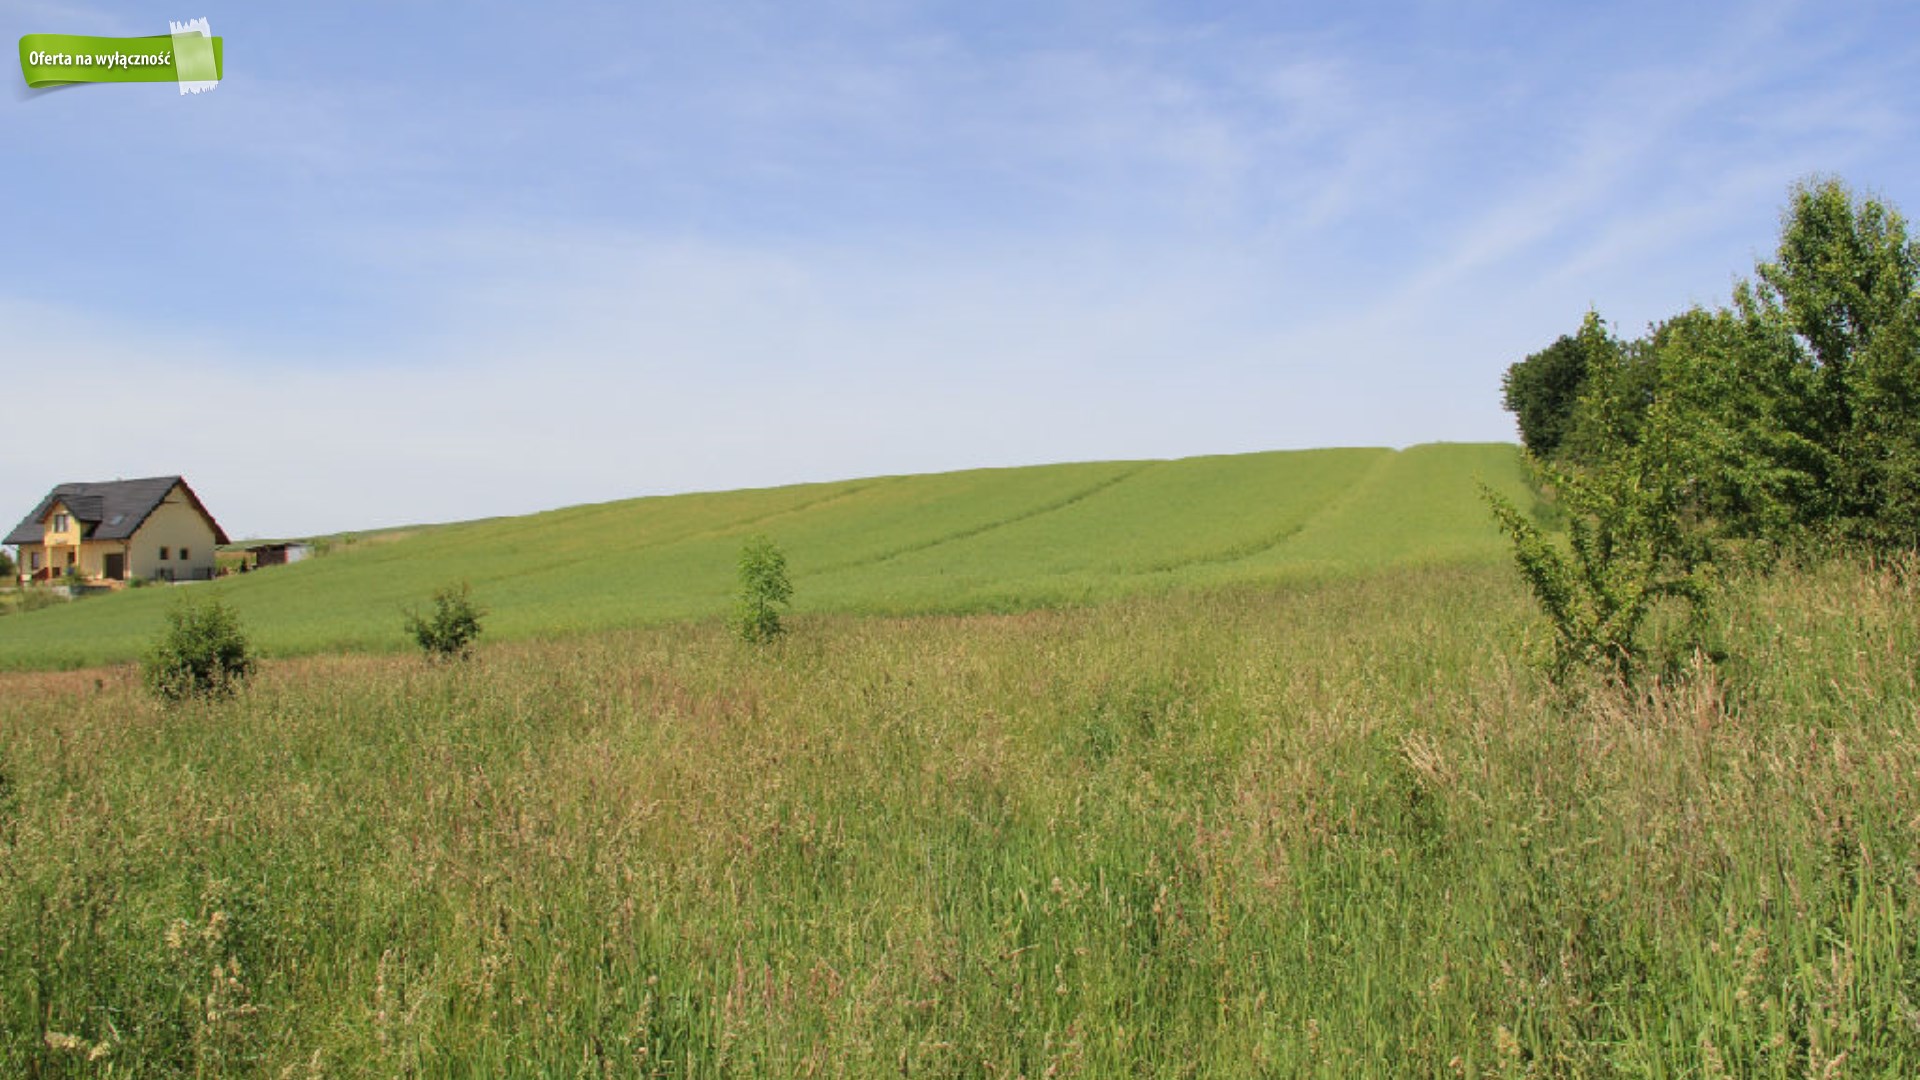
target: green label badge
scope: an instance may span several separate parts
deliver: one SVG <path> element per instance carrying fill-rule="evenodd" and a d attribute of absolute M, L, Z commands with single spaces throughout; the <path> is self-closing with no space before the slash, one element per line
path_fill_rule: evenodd
<path fill-rule="evenodd" d="M 171 24 L 171 34 L 132 38 L 118 38 L 55 34 L 30 34 L 19 40 L 20 65 L 28 87 L 39 88 L 90 82 L 177 82 L 183 95 L 215 88 L 223 74 L 223 39 L 211 35 L 206 18 Z"/>

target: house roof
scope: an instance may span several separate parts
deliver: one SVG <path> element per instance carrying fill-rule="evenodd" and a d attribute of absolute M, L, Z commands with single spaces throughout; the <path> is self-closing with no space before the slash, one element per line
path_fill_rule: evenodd
<path fill-rule="evenodd" d="M 40 543 L 44 536 L 44 521 L 56 503 L 63 504 L 75 518 L 89 526 L 84 539 L 95 540 L 125 539 L 131 537 L 177 484 L 184 491 L 192 506 L 200 512 L 212 527 L 217 543 L 228 543 L 228 537 L 183 479 L 177 475 L 130 480 L 61 484 L 52 489 L 33 511 L 1 542 L 11 545 Z"/>

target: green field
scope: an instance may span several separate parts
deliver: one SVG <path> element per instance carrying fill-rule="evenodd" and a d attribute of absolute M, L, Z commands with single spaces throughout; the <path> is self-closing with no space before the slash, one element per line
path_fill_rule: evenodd
<path fill-rule="evenodd" d="M 315 561 L 211 585 L 240 609 L 271 658 L 235 699 L 158 706 L 130 666 L 0 673 L 0 1076 L 497 1077 L 1533 1077 L 1914 1076 L 1920 1058 L 1920 563 L 1841 561 L 1728 580 L 1711 629 L 1724 661 L 1697 657 L 1635 685 L 1550 686 L 1521 659 L 1544 628 L 1476 494 L 1476 477 L 1525 499 L 1520 462 L 1510 446 L 1427 446 L 986 471 L 626 502 L 364 538 Z M 173 590 L 148 589 L 0 618 L 7 664 L 55 666 L 130 656 L 151 633 Z M 785 639 L 753 648 L 721 625 L 739 542 L 759 530 L 786 544 L 804 603 Z M 465 577 L 496 612 L 472 663 L 435 665 L 400 650 L 399 607 Z"/>
<path fill-rule="evenodd" d="M 1776 1077 L 1920 1075 L 1920 759 L 1916 574 L 1845 565 L 1737 584 L 1719 622 L 1732 660 L 1676 684 L 1560 700 L 1514 658 L 1537 617 L 1510 567 L 1466 565 L 1161 595 L 1004 616 L 806 616 L 772 649 L 748 648 L 710 622 L 491 646 L 471 664 L 433 667 L 410 655 L 321 657 L 269 663 L 235 702 L 160 710 L 128 669 L 0 677 L 0 1076 L 499 1077 Z"/>
<path fill-rule="evenodd" d="M 1493 444 L 1283 452 L 1161 461 L 1087 463 L 860 480 L 769 489 L 641 499 L 393 533 L 339 545 L 320 559 L 191 588 L 215 591 L 235 606 L 258 648 L 269 657 L 343 651 L 389 651 L 406 647 L 402 611 L 443 585 L 467 580 L 490 614 L 486 640 L 518 640 L 715 617 L 728 610 L 739 544 L 751 532 L 769 533 L 788 554 L 799 613 L 903 614 L 1008 611 L 1076 604 L 1182 588 L 1345 575 L 1399 565 L 1498 560 L 1506 549 L 1476 493 L 1478 480 L 1525 501 L 1522 461 L 1512 446 Z M 133 659 L 158 630 L 174 589 L 143 589 L 0 618 L 0 669 L 65 668 Z"/>

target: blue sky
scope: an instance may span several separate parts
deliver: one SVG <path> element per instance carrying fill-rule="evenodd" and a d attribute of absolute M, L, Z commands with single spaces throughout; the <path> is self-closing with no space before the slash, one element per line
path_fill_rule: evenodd
<path fill-rule="evenodd" d="M 1790 183 L 1824 172 L 1920 213 L 1920 11 L 1909 4 L 1197 3 L 891 3 L 209 4 L 191 9 L 31 0 L 0 4 L 8 40 L 39 31 L 139 36 L 201 14 L 226 41 L 227 77 L 215 92 L 184 98 L 164 85 L 92 86 L 0 96 L 0 344 L 11 405 L 0 463 L 0 513 L 23 514 L 54 482 L 184 472 L 234 536 L 295 534 L 510 513 L 637 495 L 979 466 L 1514 437 L 1497 391 L 1504 367 L 1573 328 L 1590 305 L 1629 333 L 1693 303 L 1716 304 L 1770 247 Z"/>

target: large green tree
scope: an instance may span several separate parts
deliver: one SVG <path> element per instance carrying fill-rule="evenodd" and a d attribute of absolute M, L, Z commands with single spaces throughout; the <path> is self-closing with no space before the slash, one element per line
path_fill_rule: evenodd
<path fill-rule="evenodd" d="M 1844 384 L 1882 336 L 1911 318 L 1916 281 L 1920 279 L 1920 246 L 1909 240 L 1902 215 L 1872 197 L 1857 197 L 1840 180 L 1828 178 L 1796 184 L 1784 215 L 1776 259 L 1759 264 L 1760 299 L 1783 310 L 1793 331 L 1803 339 L 1811 353 L 1811 362 L 1827 379 Z M 1845 398 L 1850 391 L 1844 385 L 1833 386 L 1835 398 Z"/>
<path fill-rule="evenodd" d="M 1576 409 L 1594 368 L 1609 363 L 1616 346 L 1596 313 L 1590 312 L 1578 333 L 1562 336 L 1546 348 L 1510 366 L 1502 381 L 1504 407 L 1515 415 L 1524 447 L 1540 459 L 1553 458 L 1573 429 Z"/>
<path fill-rule="evenodd" d="M 1825 457 L 1811 429 L 1790 337 L 1776 321 L 1748 318 L 1727 309 L 1711 311 L 1696 307 L 1655 327 L 1638 349 L 1645 358 L 1649 396 L 1671 419 L 1661 455 L 1677 480 L 1681 506 L 1695 529 L 1723 537 L 1784 539 L 1822 507 Z"/>
<path fill-rule="evenodd" d="M 1810 432 L 1825 453 L 1829 497 L 1824 516 L 1843 530 L 1879 544 L 1913 547 L 1920 541 L 1920 335 L 1920 244 L 1908 238 L 1904 217 L 1874 197 L 1857 195 L 1835 178 L 1806 181 L 1793 189 L 1775 258 L 1756 267 L 1759 280 L 1748 301 L 1749 318 L 1778 320 L 1793 334 Z"/>

